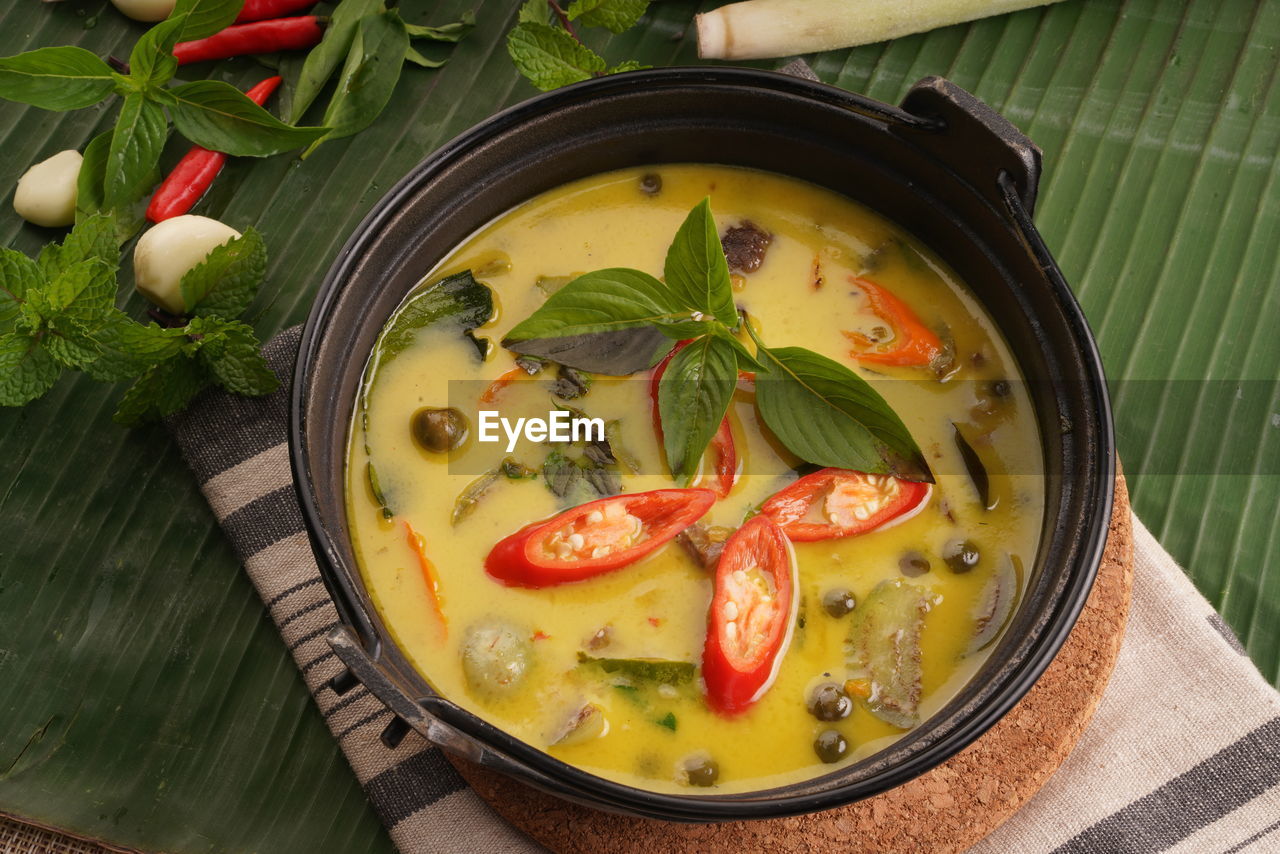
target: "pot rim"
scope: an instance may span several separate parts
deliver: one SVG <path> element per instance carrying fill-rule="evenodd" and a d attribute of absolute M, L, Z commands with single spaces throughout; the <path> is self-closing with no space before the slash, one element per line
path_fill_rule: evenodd
<path fill-rule="evenodd" d="M 525 769 L 526 779 L 559 795 L 601 807 L 670 820 L 722 820 L 779 817 L 830 808 L 891 789 L 946 761 L 987 731 L 1029 691 L 1065 642 L 1090 592 L 1101 561 L 1112 509 L 1115 471 L 1112 415 L 1100 354 L 1082 310 L 1032 222 L 1030 212 L 1035 196 L 1034 173 L 1029 187 L 1020 187 L 1006 174 L 999 184 L 1008 218 L 1045 274 L 1043 282 L 1064 318 L 1081 362 L 1096 425 L 1096 449 L 1091 470 L 1072 473 L 1095 497 L 1082 527 L 1088 533 L 1072 564 L 1054 567 L 1073 582 L 1060 591 L 1047 621 L 1034 636 L 1016 668 L 1004 674 L 989 696 L 951 729 L 904 759 L 851 784 L 857 792 L 838 786 L 825 791 L 775 795 L 779 788 L 728 795 L 670 794 L 624 785 L 579 769 L 521 741 L 445 699 L 423 715 L 480 742 L 496 755 L 498 770 Z M 727 67 L 674 67 L 633 72 L 589 80 L 531 98 L 500 112 L 453 138 L 414 167 L 372 208 L 345 243 L 320 286 L 301 337 L 290 397 L 289 449 L 294 482 L 317 562 L 344 624 L 356 633 L 360 644 L 376 661 L 383 641 L 356 593 L 359 580 L 351 577 L 319 510 L 306 435 L 310 377 L 329 315 L 362 251 L 375 241 L 382 228 L 425 183 L 484 142 L 537 117 L 608 93 L 674 86 L 762 88 L 848 110 L 882 123 L 929 129 L 931 119 L 819 82 L 770 71 Z M 857 762 L 831 773 L 835 775 L 861 764 Z M 813 785 L 822 775 L 801 785 Z"/>

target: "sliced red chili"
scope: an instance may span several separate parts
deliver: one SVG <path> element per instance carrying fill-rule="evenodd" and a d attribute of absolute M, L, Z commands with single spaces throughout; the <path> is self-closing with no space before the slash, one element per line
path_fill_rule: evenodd
<path fill-rule="evenodd" d="M 156 190 L 147 209 L 146 216 L 152 222 L 156 223 L 188 213 L 206 192 L 223 168 L 228 158 L 226 154 L 194 146 L 184 156 Z M 280 76 L 272 76 L 246 91 L 246 96 L 259 106 L 263 105 L 283 81 Z"/>
<path fill-rule="evenodd" d="M 253 55 L 309 48 L 319 43 L 323 35 L 324 20 L 313 15 L 308 15 L 232 25 L 207 38 L 176 44 L 174 54 L 180 65 L 222 59 L 244 55 Z"/>
<path fill-rule="evenodd" d="M 853 536 L 902 522 L 916 515 L 927 503 L 932 492 L 932 484 L 907 481 L 888 475 L 875 475 L 846 469 L 826 468 L 803 477 L 769 498 L 761 508 L 761 513 L 778 523 L 791 541 L 814 541 Z"/>
<path fill-rule="evenodd" d="M 942 351 L 941 341 L 919 318 L 908 305 L 889 291 L 869 280 L 851 277 L 851 281 L 865 293 L 873 313 L 887 324 L 892 334 L 890 350 L 877 349 L 878 343 L 861 332 L 845 331 L 844 335 L 861 348 L 850 355 L 862 362 L 897 366 L 921 366 L 930 364 Z"/>
<path fill-rule="evenodd" d="M 307 9 L 316 4 L 317 0 L 246 0 L 234 23 L 239 23 L 283 17 Z"/>
<path fill-rule="evenodd" d="M 713 457 L 712 466 L 716 477 L 708 483 L 708 487 L 714 491 L 718 498 L 724 498 L 731 492 L 739 477 L 736 445 L 729 420 L 726 415 L 707 449 Z M 653 369 L 650 380 L 650 391 L 652 418 L 659 445 L 663 442 L 663 431 L 661 421 L 659 403 L 659 384 L 670 362 L 678 352 L 691 342 L 687 340 L 679 342 L 665 358 Z"/>
<path fill-rule="evenodd" d="M 438 573 L 426 553 L 425 543 L 422 537 L 415 531 L 407 520 L 402 520 L 406 536 L 406 541 L 416 559 L 427 589 L 428 597 L 439 628 L 441 639 L 448 638 L 447 619 L 443 611 L 440 598 Z"/>
<path fill-rule="evenodd" d="M 794 628 L 796 605 L 796 563 L 791 545 L 781 528 L 765 515 L 758 515 L 747 521 L 727 542 L 718 562 L 701 667 L 710 707 L 722 715 L 740 714 L 761 698 L 774 681 Z"/>
<path fill-rule="evenodd" d="M 715 493 L 707 489 L 663 489 L 646 492 L 619 495 L 586 503 L 546 520 L 533 523 L 510 535 L 494 546 L 486 560 L 485 567 L 489 575 L 505 585 L 538 588 L 582 580 L 627 566 L 654 552 L 704 515 L 716 501 Z"/>

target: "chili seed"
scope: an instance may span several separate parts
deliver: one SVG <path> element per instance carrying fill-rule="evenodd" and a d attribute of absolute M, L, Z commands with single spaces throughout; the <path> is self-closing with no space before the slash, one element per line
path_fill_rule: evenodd
<path fill-rule="evenodd" d="M 828 764 L 837 762 L 848 753 L 848 742 L 841 733 L 835 730 L 824 730 L 814 741 L 814 750 L 821 761 Z"/>
<path fill-rule="evenodd" d="M 663 183 L 660 175 L 656 173 L 647 173 L 641 177 L 639 186 L 642 193 L 648 196 L 652 197 L 657 195 L 661 192 Z"/>
<path fill-rule="evenodd" d="M 979 564 L 981 557 L 978 547 L 970 540 L 956 540 L 949 541 L 943 551 L 943 558 L 953 572 L 957 574 L 963 574 L 969 572 Z"/>
<path fill-rule="evenodd" d="M 921 576 L 929 572 L 931 568 L 930 562 L 921 552 L 912 550 L 903 554 L 899 561 L 900 570 L 904 576 L 913 578 Z"/>
<path fill-rule="evenodd" d="M 825 682 L 817 686 L 810 695 L 808 706 L 809 712 L 820 721 L 832 722 L 846 718 L 852 712 L 853 702 L 840 686 L 833 682 Z"/>
<path fill-rule="evenodd" d="M 827 614 L 834 618 L 841 618 L 853 611 L 856 606 L 856 597 L 846 588 L 833 588 L 823 595 L 822 605 Z"/>
<path fill-rule="evenodd" d="M 719 771 L 717 763 L 712 759 L 705 757 L 693 757 L 683 762 L 683 776 L 689 785 L 701 787 L 710 787 L 716 783 Z"/>

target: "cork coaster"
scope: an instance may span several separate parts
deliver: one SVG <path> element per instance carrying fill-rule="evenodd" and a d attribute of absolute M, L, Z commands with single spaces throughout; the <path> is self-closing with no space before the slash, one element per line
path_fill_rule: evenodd
<path fill-rule="evenodd" d="M 973 744 L 934 770 L 879 796 L 825 812 L 776 820 L 699 825 L 664 822 L 600 812 L 561 800 L 446 753 L 474 789 L 510 822 L 550 849 L 565 854 L 607 851 L 625 854 L 684 852 L 739 854 L 743 851 L 802 852 L 837 850 L 844 852 L 927 851 L 939 854 L 964 851 L 996 829 L 1041 788 L 1072 750 L 1096 709 L 1117 658 L 1125 626 L 1133 580 L 1133 544 L 1128 493 L 1122 476 L 1117 477 L 1114 509 L 1101 569 L 1081 616 L 1062 649 L 1030 692 L 997 724 Z"/>

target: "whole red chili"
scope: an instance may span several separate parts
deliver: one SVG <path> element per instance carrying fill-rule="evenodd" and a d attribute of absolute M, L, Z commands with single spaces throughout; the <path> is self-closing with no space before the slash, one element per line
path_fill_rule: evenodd
<path fill-rule="evenodd" d="M 180 65 L 240 56 L 310 48 L 319 43 L 322 37 L 325 20 L 313 15 L 307 15 L 233 25 L 209 37 L 194 41 L 177 43 L 173 52 Z"/>
<path fill-rule="evenodd" d="M 246 0 L 234 23 L 241 23 L 276 18 L 293 14 L 314 6 L 317 0 Z"/>
<path fill-rule="evenodd" d="M 186 214 L 205 193 L 225 165 L 227 158 L 226 154 L 194 146 L 184 156 L 166 178 L 154 194 L 145 215 L 152 222 L 158 223 L 164 220 Z M 263 81 L 246 92 L 246 96 L 261 107 L 282 82 L 281 76 L 274 76 Z"/>

